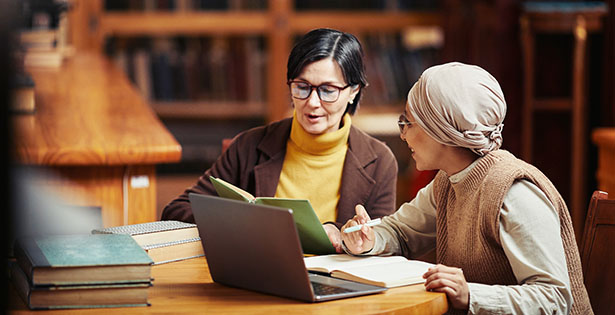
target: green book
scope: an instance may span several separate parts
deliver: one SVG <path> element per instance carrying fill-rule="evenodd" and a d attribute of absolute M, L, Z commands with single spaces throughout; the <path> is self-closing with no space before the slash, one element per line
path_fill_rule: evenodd
<path fill-rule="evenodd" d="M 221 179 L 210 176 L 210 180 L 220 197 L 253 203 L 279 207 L 293 210 L 293 216 L 297 229 L 304 254 L 314 254 L 318 255 L 335 253 L 335 249 L 331 243 L 325 231 L 309 201 L 304 199 L 293 199 L 269 197 L 254 197 L 249 193 Z"/>
<path fill-rule="evenodd" d="M 18 239 L 14 249 L 16 261 L 27 276 L 32 286 L 53 285 L 76 285 L 114 283 L 145 282 L 151 281 L 151 266 L 153 262 L 144 249 L 136 243 L 130 235 L 116 234 L 98 234 L 96 235 L 76 235 L 29 237 Z"/>

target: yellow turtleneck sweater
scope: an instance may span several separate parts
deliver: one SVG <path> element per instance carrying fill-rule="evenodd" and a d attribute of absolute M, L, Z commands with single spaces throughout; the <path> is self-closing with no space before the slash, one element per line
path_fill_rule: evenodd
<path fill-rule="evenodd" d="M 351 123 L 350 114 L 345 114 L 343 118 L 343 125 L 338 131 L 316 135 L 310 134 L 304 130 L 298 122 L 294 112 L 290 137 L 287 143 L 287 149 L 275 196 L 281 198 L 308 199 L 312 205 L 321 222 L 335 221 L 337 216 L 337 206 L 340 196 L 340 191 L 342 172 L 348 145 L 348 139 Z"/>

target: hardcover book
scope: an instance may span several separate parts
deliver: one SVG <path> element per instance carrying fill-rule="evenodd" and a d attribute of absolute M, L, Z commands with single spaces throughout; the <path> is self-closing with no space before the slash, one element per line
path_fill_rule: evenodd
<path fill-rule="evenodd" d="M 293 216 L 297 229 L 304 254 L 314 254 L 319 255 L 335 253 L 335 249 L 331 243 L 325 231 L 309 201 L 304 199 L 293 199 L 270 197 L 254 197 L 249 193 L 221 179 L 210 176 L 210 180 L 220 197 L 259 204 L 279 207 L 293 210 Z"/>
<path fill-rule="evenodd" d="M 204 251 L 200 238 L 195 238 L 167 243 L 147 245 L 143 247 L 154 262 L 155 265 L 204 256 Z"/>
<path fill-rule="evenodd" d="M 75 235 L 32 237 L 21 238 L 17 240 L 14 251 L 17 262 L 26 275 L 31 285 L 36 286 L 48 285 L 52 286 L 78 284 L 76 285 L 115 283 L 144 282 L 150 282 L 152 260 L 143 249 L 129 235 L 115 234 L 103 235 Z"/>
<path fill-rule="evenodd" d="M 157 221 L 145 223 L 113 227 L 92 230 L 92 234 L 123 234 L 130 235 L 147 253 L 154 262 L 154 264 L 160 264 L 192 258 L 204 256 L 204 252 L 198 230 L 195 224 L 169 220 L 167 221 Z"/>
<path fill-rule="evenodd" d="M 151 285 L 151 281 L 143 282 L 112 284 L 74 285 L 52 286 L 32 286 L 24 272 L 15 262 L 9 262 L 10 273 L 10 277 L 17 293 L 23 300 L 30 309 L 55 309 L 78 308 L 120 307 L 143 306 L 148 306 L 148 289 Z"/>
<path fill-rule="evenodd" d="M 402 256 L 352 256 L 344 254 L 334 254 L 332 255 L 314 256 L 304 258 L 306 268 L 310 271 L 328 274 L 333 277 L 389 288 L 421 283 L 426 280 L 421 277 L 428 269 L 434 265 L 430 263 L 416 260 L 409 260 Z"/>
<path fill-rule="evenodd" d="M 166 220 L 164 221 L 156 221 L 152 222 L 128 225 L 96 229 L 91 231 L 92 234 L 123 234 L 130 235 L 141 247 L 150 245 L 168 243 L 190 239 L 199 238 L 199 233 L 196 224 L 170 220 Z"/>

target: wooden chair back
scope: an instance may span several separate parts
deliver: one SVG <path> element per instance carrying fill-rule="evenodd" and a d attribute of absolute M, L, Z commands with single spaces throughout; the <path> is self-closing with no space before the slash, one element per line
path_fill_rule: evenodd
<path fill-rule="evenodd" d="M 608 193 L 600 191 L 595 191 L 591 198 L 586 219 L 581 250 L 581 258 L 585 285 L 587 289 L 593 310 L 595 314 L 611 314 L 615 308 L 615 200 L 608 200 Z"/>

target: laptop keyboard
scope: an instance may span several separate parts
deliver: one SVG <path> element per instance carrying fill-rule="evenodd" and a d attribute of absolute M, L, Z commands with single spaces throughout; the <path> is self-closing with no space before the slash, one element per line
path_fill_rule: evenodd
<path fill-rule="evenodd" d="M 329 285 L 315 282 L 311 282 L 314 292 L 315 295 L 322 296 L 338 294 L 349 292 L 353 292 L 354 290 L 347 289 L 342 287 Z"/>

